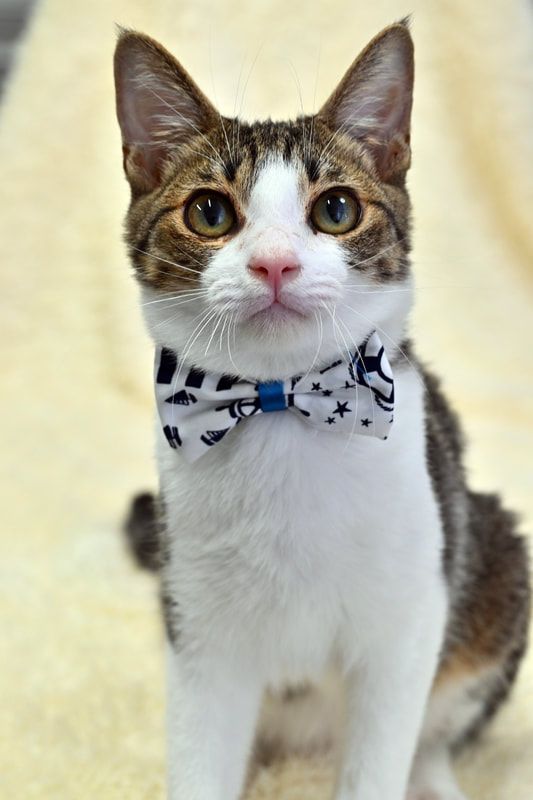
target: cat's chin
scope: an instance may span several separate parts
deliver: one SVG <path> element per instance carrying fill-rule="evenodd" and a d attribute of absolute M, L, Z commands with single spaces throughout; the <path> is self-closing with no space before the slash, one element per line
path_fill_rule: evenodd
<path fill-rule="evenodd" d="M 256 346 L 269 348 L 273 346 L 288 346 L 298 340 L 299 337 L 308 335 L 311 328 L 317 328 L 316 313 L 302 311 L 287 305 L 275 301 L 267 307 L 254 312 L 241 321 L 240 326 L 242 333 L 256 341 Z"/>
<path fill-rule="evenodd" d="M 248 317 L 247 322 L 250 324 L 258 325 L 264 328 L 274 326 L 280 327 L 287 323 L 291 324 L 296 321 L 304 319 L 308 319 L 311 315 L 280 302 L 276 301 L 265 308 L 255 312 Z"/>

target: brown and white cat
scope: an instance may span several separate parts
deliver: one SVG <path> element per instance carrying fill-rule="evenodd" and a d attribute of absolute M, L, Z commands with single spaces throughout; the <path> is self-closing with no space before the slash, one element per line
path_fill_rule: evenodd
<path fill-rule="evenodd" d="M 221 116 L 174 58 L 149 36 L 122 31 L 115 55 L 117 107 L 124 147 L 124 168 L 133 193 L 126 223 L 128 248 L 139 284 L 146 323 L 157 347 L 198 376 L 226 375 L 264 387 L 350 359 L 373 333 L 379 335 L 394 373 L 394 422 L 387 440 L 314 429 L 289 410 L 258 414 L 239 425 L 192 464 L 182 457 L 178 427 L 169 439 L 158 425 L 159 500 L 144 496 L 135 502 L 129 526 L 138 553 L 159 567 L 168 640 L 168 763 L 170 800 L 238 800 L 255 741 L 271 750 L 291 746 L 303 752 L 331 741 L 341 750 L 335 800 L 460 800 L 463 796 L 451 772 L 450 756 L 478 735 L 508 693 L 525 649 L 529 612 L 529 578 L 525 545 L 496 496 L 472 493 L 465 483 L 460 429 L 435 380 L 416 360 L 405 331 L 414 293 L 410 265 L 410 202 L 404 181 L 411 159 L 409 135 L 413 80 L 413 45 L 406 23 L 385 28 L 362 52 L 318 114 L 288 122 L 247 123 Z M 317 702 L 319 722 L 311 721 L 312 700 Z"/>

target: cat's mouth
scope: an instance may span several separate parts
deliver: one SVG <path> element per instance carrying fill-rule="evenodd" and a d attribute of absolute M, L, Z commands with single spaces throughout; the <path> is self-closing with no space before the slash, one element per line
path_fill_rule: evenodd
<path fill-rule="evenodd" d="M 279 299 L 277 299 L 267 305 L 259 309 L 254 311 L 248 316 L 248 320 L 261 322 L 265 321 L 272 322 L 281 322 L 293 320 L 296 318 L 305 318 L 309 316 L 311 312 L 307 312 L 297 308 L 284 302 Z"/>

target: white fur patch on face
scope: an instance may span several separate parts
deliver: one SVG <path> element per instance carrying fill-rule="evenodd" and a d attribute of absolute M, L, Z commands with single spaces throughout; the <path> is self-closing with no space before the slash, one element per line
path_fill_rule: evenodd
<path fill-rule="evenodd" d="M 243 228 L 226 247 L 215 255 L 205 273 L 204 280 L 214 304 L 228 304 L 241 321 L 251 319 L 253 315 L 268 308 L 273 300 L 271 288 L 249 269 L 249 265 L 256 260 L 277 258 L 300 264 L 299 276 L 283 287 L 280 298 L 282 303 L 302 317 L 313 316 L 324 303 L 333 304 L 339 299 L 347 273 L 343 249 L 333 237 L 316 235 L 307 221 L 307 198 L 304 194 L 301 167 L 278 160 L 271 160 L 264 165 L 258 175 L 245 210 L 246 219 Z"/>
<path fill-rule="evenodd" d="M 272 161 L 267 164 L 259 174 L 250 196 L 248 207 L 249 219 L 251 223 L 289 233 L 294 232 L 305 224 L 304 212 L 305 208 L 305 198 L 300 195 L 299 188 L 299 174 L 295 166 L 281 161 Z"/>

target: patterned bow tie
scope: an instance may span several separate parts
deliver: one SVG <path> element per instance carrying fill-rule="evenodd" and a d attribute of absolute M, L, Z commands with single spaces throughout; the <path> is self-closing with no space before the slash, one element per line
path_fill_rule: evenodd
<path fill-rule="evenodd" d="M 188 461 L 193 462 L 218 442 L 243 419 L 257 414 L 288 410 L 313 427 L 350 434 L 355 433 L 386 439 L 393 420 L 394 386 L 391 368 L 378 334 L 374 332 L 349 358 L 340 359 L 318 371 L 284 381 L 257 383 L 229 376 L 204 372 L 181 364 L 176 353 L 166 348 L 157 348 L 155 360 L 155 387 L 158 410 L 165 435 L 171 447 L 181 449 Z"/>

